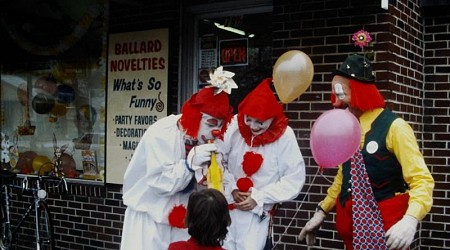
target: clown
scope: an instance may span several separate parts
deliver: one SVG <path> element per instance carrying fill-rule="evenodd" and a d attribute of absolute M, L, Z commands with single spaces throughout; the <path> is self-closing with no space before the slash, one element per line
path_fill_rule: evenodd
<path fill-rule="evenodd" d="M 229 104 L 228 95 L 232 88 L 238 87 L 231 78 L 234 74 L 218 68 L 211 76 L 211 83 L 215 86 L 204 88 L 193 95 L 184 103 L 180 115 L 171 115 L 159 120 L 147 129 L 137 147 L 124 176 L 123 193 L 123 201 L 127 207 L 125 215 L 121 245 L 122 250 L 167 249 L 171 242 L 190 239 L 183 222 L 189 195 L 197 189 L 197 177 L 203 178 L 213 151 L 217 150 L 216 145 L 207 141 L 214 139 L 214 135 L 222 135 L 232 117 L 232 108 Z"/>
<path fill-rule="evenodd" d="M 364 57 L 359 55 L 350 55 L 335 73 L 331 83 L 332 89 L 332 105 L 336 108 L 346 108 L 358 118 L 361 126 L 362 139 L 360 147 L 353 157 L 339 167 L 337 175 L 324 200 L 320 202 L 315 214 L 306 224 L 299 236 L 300 240 L 306 239 L 308 245 L 314 245 L 316 232 L 325 219 L 327 213 L 336 206 L 336 228 L 344 242 L 347 249 L 408 249 L 413 240 L 417 225 L 431 209 L 434 181 L 425 163 L 417 143 L 413 130 L 408 124 L 385 107 L 385 102 L 375 85 L 371 62 Z M 360 171 L 364 171 L 367 178 L 358 181 L 356 173 Z M 357 218 L 361 207 L 365 212 L 363 219 Z M 366 184 L 366 189 L 358 188 Z M 360 233 L 365 233 L 364 237 L 359 237 Z M 364 219 L 370 219 L 366 224 Z M 369 208 L 366 204 L 373 204 Z"/>
<path fill-rule="evenodd" d="M 250 92 L 238 106 L 238 114 L 234 117 L 224 137 L 226 170 L 230 175 L 226 175 L 225 188 L 226 196 L 232 204 L 230 213 L 232 221 L 224 246 L 227 250 L 259 250 L 264 248 L 268 234 L 271 211 L 275 204 L 294 199 L 300 193 L 305 181 L 305 165 L 293 130 L 288 126 L 288 122 L 281 105 L 277 101 L 270 87 L 271 78 L 263 80 L 252 92 Z"/>

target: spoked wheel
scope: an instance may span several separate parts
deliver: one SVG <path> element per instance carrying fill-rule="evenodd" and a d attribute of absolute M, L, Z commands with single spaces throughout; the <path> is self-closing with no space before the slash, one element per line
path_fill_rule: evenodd
<path fill-rule="evenodd" d="M 6 214 L 5 209 L 3 204 L 1 205 L 0 206 L 0 249 L 3 250 L 10 250 L 12 238 L 11 231 L 6 228 Z"/>
<path fill-rule="evenodd" d="M 52 250 L 54 249 L 54 245 L 53 228 L 51 219 L 50 212 L 46 203 L 40 201 L 38 209 L 37 207 L 39 219 L 38 230 L 39 239 L 37 243 L 36 248 L 38 250 Z"/>

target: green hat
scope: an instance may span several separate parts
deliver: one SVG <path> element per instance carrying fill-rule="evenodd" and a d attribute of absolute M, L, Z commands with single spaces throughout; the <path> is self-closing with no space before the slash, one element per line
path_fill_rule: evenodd
<path fill-rule="evenodd" d="M 360 55 L 354 54 L 349 56 L 342 64 L 339 69 L 334 72 L 333 75 L 339 75 L 345 77 L 351 78 L 365 83 L 373 83 L 375 80 L 372 69 L 372 64 L 368 59 Z"/>

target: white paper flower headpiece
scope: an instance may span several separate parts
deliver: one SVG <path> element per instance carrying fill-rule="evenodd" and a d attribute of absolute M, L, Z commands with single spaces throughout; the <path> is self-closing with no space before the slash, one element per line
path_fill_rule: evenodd
<path fill-rule="evenodd" d="M 211 84 L 211 85 L 206 87 L 215 87 L 215 94 L 218 94 L 223 91 L 229 94 L 231 93 L 231 89 L 237 89 L 238 87 L 237 85 L 232 78 L 235 74 L 235 73 L 228 71 L 223 70 L 223 66 L 219 66 L 213 73 L 210 73 L 210 78 L 207 82 Z"/>

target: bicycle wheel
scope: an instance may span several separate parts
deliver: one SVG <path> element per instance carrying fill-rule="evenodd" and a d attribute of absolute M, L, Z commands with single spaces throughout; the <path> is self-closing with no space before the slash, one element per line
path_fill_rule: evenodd
<path fill-rule="evenodd" d="M 39 206 L 37 209 L 39 218 L 37 218 L 38 220 L 38 232 L 36 232 L 36 235 L 39 235 L 39 239 L 37 242 L 37 250 L 53 250 L 54 248 L 54 244 L 53 229 L 50 212 L 48 207 L 46 203 L 42 201 L 40 203 L 39 201 Z"/>
<path fill-rule="evenodd" d="M 2 250 L 6 250 L 10 249 L 12 237 L 11 232 L 6 226 L 6 220 L 7 222 L 6 213 L 5 207 L 2 203 L 0 206 L 0 249 Z"/>

